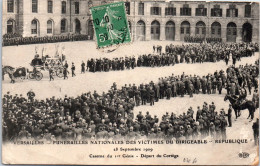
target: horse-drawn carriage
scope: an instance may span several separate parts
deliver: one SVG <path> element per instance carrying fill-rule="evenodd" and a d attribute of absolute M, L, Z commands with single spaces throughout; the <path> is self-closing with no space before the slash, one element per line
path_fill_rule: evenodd
<path fill-rule="evenodd" d="M 9 66 L 5 66 L 2 68 L 3 74 L 8 74 L 11 80 L 11 83 L 14 83 L 16 79 L 19 79 L 24 80 L 29 78 L 30 79 L 34 79 L 38 81 L 40 81 L 43 77 L 42 70 L 50 71 L 48 70 L 51 69 L 52 69 L 54 74 L 61 78 L 62 76 L 63 78 L 63 72 L 64 68 L 62 63 L 65 59 L 65 55 L 60 58 L 59 56 L 52 58 L 48 56 L 47 56 L 40 58 L 39 55 L 36 55 L 34 59 L 31 61 L 30 66 L 32 66 L 32 70 L 27 69 L 29 68 L 21 67 L 16 68 Z"/>

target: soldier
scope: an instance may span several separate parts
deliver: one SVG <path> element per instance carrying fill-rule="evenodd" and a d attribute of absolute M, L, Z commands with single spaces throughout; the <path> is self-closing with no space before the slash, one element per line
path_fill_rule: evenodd
<path fill-rule="evenodd" d="M 220 77 L 217 83 L 217 88 L 219 92 L 220 95 L 222 91 L 223 84 L 221 80 L 221 79 Z"/>
<path fill-rule="evenodd" d="M 27 94 L 29 101 L 33 102 L 35 95 L 35 94 L 32 90 L 32 88 Z"/>
<path fill-rule="evenodd" d="M 64 66 L 63 71 L 64 81 L 67 77 L 68 80 L 68 71 L 66 67 L 65 68 Z"/>
<path fill-rule="evenodd" d="M 224 141 L 226 138 L 226 130 L 227 122 L 225 118 L 225 117 L 222 116 L 220 120 L 221 122 L 221 127 L 220 125 L 222 138 Z M 221 112 L 222 112 L 223 114 L 224 110 L 223 108 Z"/>
<path fill-rule="evenodd" d="M 72 63 L 71 71 L 72 73 L 72 77 L 76 76 L 75 73 L 75 66 L 73 62 Z"/>
<path fill-rule="evenodd" d="M 255 145 L 258 145 L 259 143 L 259 118 L 257 118 L 256 122 L 254 122 L 252 127 L 254 135 L 254 141 Z"/>
<path fill-rule="evenodd" d="M 81 74 L 84 73 L 85 73 L 85 65 L 84 61 L 82 61 L 81 68 Z"/>
<path fill-rule="evenodd" d="M 54 82 L 54 76 L 53 78 L 54 71 L 53 73 L 53 69 L 52 66 L 49 70 L 49 75 L 50 81 L 53 80 Z"/>
<path fill-rule="evenodd" d="M 190 97 L 194 97 L 193 96 L 194 87 L 192 83 L 190 83 L 189 86 L 189 93 Z"/>
<path fill-rule="evenodd" d="M 150 87 L 149 94 L 150 102 L 150 106 L 153 106 L 154 104 L 155 93 L 153 89 L 151 88 L 153 87 Z"/>
<path fill-rule="evenodd" d="M 229 104 L 228 114 L 225 115 L 228 117 L 228 122 L 229 126 L 227 127 L 232 127 L 232 119 L 231 121 L 232 113 L 232 106 L 233 105 Z"/>
<path fill-rule="evenodd" d="M 255 104 L 256 108 L 260 107 L 259 106 L 259 96 L 258 89 L 255 89 L 253 95 L 252 100 Z"/>

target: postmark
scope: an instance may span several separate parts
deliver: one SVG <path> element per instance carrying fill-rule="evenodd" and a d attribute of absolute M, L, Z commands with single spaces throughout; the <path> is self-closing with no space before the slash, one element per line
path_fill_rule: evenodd
<path fill-rule="evenodd" d="M 107 48 L 111 46 L 114 46 L 129 43 L 131 42 L 131 37 L 127 19 L 126 15 L 124 2 L 115 2 L 117 3 L 112 3 L 93 7 L 90 9 L 91 11 L 93 23 L 96 37 L 97 47 L 99 49 L 103 48 Z"/>

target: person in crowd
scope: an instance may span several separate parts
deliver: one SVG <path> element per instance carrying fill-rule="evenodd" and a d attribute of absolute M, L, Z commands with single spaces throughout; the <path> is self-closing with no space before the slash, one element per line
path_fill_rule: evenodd
<path fill-rule="evenodd" d="M 72 61 L 71 73 L 72 71 L 72 77 L 76 76 L 75 71 L 76 68 L 75 67 L 74 63 Z"/>
<path fill-rule="evenodd" d="M 257 117 L 256 122 L 254 122 L 252 127 L 254 136 L 254 141 L 255 145 L 259 145 L 259 117 L 258 119 Z"/>

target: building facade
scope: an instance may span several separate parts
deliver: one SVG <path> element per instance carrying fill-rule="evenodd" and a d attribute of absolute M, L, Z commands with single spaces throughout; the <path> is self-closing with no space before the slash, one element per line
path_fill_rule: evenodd
<path fill-rule="evenodd" d="M 180 41 L 186 36 L 213 37 L 222 38 L 222 41 L 231 42 L 238 42 L 242 41 L 249 42 L 259 42 L 259 3 L 255 2 L 233 2 L 213 1 L 209 2 L 203 1 L 173 1 L 159 0 L 155 1 L 147 0 L 125 0 L 126 10 L 133 41 L 165 40 Z M 88 34 L 92 40 L 94 33 L 89 7 L 117 1 L 115 0 L 3 0 L 3 5 L 2 34 L 11 33 L 18 33 L 25 37 L 30 36 L 47 36 L 73 34 Z"/>

